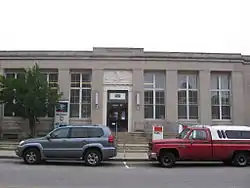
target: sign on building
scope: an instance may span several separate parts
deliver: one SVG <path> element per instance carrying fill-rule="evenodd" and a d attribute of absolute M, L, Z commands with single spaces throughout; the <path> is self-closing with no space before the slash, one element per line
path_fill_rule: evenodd
<path fill-rule="evenodd" d="M 58 128 L 60 126 L 64 125 L 68 125 L 69 123 L 69 101 L 59 101 L 57 106 L 55 108 L 55 115 L 54 124 L 54 128 Z"/>
<path fill-rule="evenodd" d="M 152 126 L 153 130 L 152 135 L 152 140 L 159 140 L 164 138 L 163 135 L 163 126 L 161 125 L 154 125 Z"/>

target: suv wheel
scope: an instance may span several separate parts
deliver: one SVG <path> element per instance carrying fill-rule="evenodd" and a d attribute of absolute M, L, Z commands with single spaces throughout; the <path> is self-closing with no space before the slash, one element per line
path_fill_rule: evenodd
<path fill-rule="evenodd" d="M 174 166 L 176 161 L 176 158 L 173 153 L 164 153 L 160 156 L 159 160 L 162 167 L 165 167 L 170 168 Z"/>
<path fill-rule="evenodd" d="M 28 164 L 37 164 L 41 162 L 41 157 L 40 152 L 36 149 L 34 148 L 30 148 L 32 149 L 27 149 L 24 153 L 23 158 L 25 163 Z"/>
<path fill-rule="evenodd" d="M 85 153 L 84 159 L 85 163 L 89 166 L 99 166 L 101 162 L 101 154 L 98 150 L 90 149 L 92 150 L 87 150 L 86 155 Z"/>
<path fill-rule="evenodd" d="M 240 153 L 235 154 L 235 156 L 233 158 L 233 163 L 237 166 L 242 167 L 247 166 L 248 162 L 248 157 L 247 153 L 242 152 Z"/>

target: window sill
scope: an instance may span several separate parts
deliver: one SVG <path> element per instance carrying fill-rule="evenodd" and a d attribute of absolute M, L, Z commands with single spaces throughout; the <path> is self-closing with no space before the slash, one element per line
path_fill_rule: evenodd
<path fill-rule="evenodd" d="M 145 121 L 166 121 L 166 119 L 148 119 L 144 118 Z"/>
<path fill-rule="evenodd" d="M 221 125 L 226 124 L 232 125 L 232 120 L 226 120 L 222 119 L 224 120 L 214 119 L 212 120 L 212 124 L 217 124 Z"/>
<path fill-rule="evenodd" d="M 199 124 L 198 119 L 178 119 L 179 122 L 190 123 L 194 123 L 198 124 L 198 122 Z"/>
<path fill-rule="evenodd" d="M 28 120 L 21 117 L 13 116 L 11 117 L 9 116 L 5 117 L 2 118 L 5 120 Z M 38 117 L 39 120 L 51 120 L 55 118 L 52 117 Z"/>
<path fill-rule="evenodd" d="M 81 118 L 80 118 L 73 117 L 68 119 L 72 120 L 91 120 L 91 118 Z"/>
<path fill-rule="evenodd" d="M 22 117 L 10 116 L 4 116 L 3 119 L 6 120 L 11 120 L 9 119 L 13 120 L 15 120 L 24 119 Z"/>

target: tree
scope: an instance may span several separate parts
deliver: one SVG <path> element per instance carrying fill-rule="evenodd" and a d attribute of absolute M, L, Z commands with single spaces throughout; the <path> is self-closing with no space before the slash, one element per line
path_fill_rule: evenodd
<path fill-rule="evenodd" d="M 56 90 L 51 87 L 47 81 L 45 76 L 41 73 L 39 67 L 36 63 L 32 68 L 24 69 L 23 74 L 19 74 L 18 79 L 7 77 L 1 76 L 0 81 L 0 85 L 1 89 L 0 94 L 0 103 L 6 105 L 18 116 L 28 120 L 29 121 L 30 135 L 33 138 L 36 134 L 36 123 L 39 122 L 39 117 L 43 117 L 51 111 L 57 104 L 59 100 L 63 93 L 58 93 L 57 88 Z"/>

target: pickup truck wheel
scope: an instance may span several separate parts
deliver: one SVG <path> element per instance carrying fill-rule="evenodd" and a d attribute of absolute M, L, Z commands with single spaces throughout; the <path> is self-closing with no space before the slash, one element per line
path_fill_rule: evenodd
<path fill-rule="evenodd" d="M 29 149 L 28 149 L 24 152 L 23 157 L 25 163 L 28 164 L 38 164 L 42 162 L 40 153 L 37 149 L 33 148 Z"/>
<path fill-rule="evenodd" d="M 94 149 L 95 150 L 90 149 L 92 150 L 88 150 L 85 154 L 84 159 L 85 163 L 89 166 L 99 166 L 101 163 L 101 153 L 99 151 Z"/>
<path fill-rule="evenodd" d="M 237 166 L 242 167 L 247 166 L 248 162 L 248 157 L 247 153 L 241 152 L 243 153 L 239 153 L 235 154 L 235 156 L 233 158 L 233 163 Z"/>
<path fill-rule="evenodd" d="M 164 153 L 160 156 L 159 160 L 162 167 L 165 167 L 170 168 L 174 166 L 176 161 L 176 159 L 174 155 L 175 154 L 169 153 Z"/>

